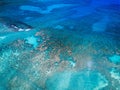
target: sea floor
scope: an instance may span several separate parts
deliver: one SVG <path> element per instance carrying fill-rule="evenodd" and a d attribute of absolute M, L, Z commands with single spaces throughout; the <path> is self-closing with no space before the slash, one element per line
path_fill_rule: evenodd
<path fill-rule="evenodd" d="M 69 0 L 16 0 L 9 1 L 7 0 L 2 0 L 0 3 L 0 90 L 120 90 L 120 0 L 111 0 L 104 2 L 104 0 L 98 0 L 100 1 L 92 0 L 75 0 L 77 1 Z"/>

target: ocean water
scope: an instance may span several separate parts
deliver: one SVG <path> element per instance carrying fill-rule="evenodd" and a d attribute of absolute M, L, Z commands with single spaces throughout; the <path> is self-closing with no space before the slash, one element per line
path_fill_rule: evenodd
<path fill-rule="evenodd" d="M 0 90 L 120 90 L 120 0 L 0 0 Z"/>

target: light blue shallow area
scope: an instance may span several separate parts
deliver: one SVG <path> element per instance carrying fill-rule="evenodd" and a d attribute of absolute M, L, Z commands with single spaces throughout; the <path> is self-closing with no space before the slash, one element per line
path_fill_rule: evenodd
<path fill-rule="evenodd" d="M 120 56 L 118 55 L 114 55 L 110 57 L 109 56 L 109 60 L 114 63 L 116 63 L 114 64 L 120 63 Z"/>
<path fill-rule="evenodd" d="M 102 88 L 107 86 L 108 84 L 108 82 L 104 76 L 97 72 L 91 71 L 89 71 L 85 70 L 87 71 L 76 72 L 78 73 L 74 72 L 66 72 L 58 73 L 49 78 L 46 82 L 46 84 L 47 90 L 59 90 L 57 89 L 62 90 L 77 90 L 81 89 L 86 90 L 98 90 Z"/>

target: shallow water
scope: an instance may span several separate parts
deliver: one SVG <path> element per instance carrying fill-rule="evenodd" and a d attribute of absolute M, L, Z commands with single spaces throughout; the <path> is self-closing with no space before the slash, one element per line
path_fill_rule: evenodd
<path fill-rule="evenodd" d="M 0 90 L 120 90 L 120 0 L 111 0 L 107 1 L 101 0 L 98 1 L 94 0 L 75 0 L 77 1 L 69 0 L 16 0 L 9 1 L 7 0 L 1 0 L 0 3 Z"/>

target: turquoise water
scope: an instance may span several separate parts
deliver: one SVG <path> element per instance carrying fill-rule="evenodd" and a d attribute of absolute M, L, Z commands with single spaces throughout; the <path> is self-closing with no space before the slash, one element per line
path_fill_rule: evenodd
<path fill-rule="evenodd" d="M 71 0 L 10 0 L 12 1 L 5 0 L 1 0 L 0 3 L 0 90 L 120 90 L 120 1 L 118 0 Z"/>

